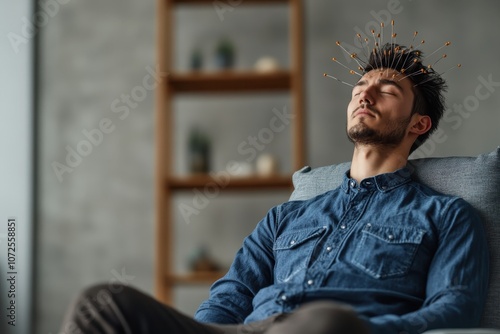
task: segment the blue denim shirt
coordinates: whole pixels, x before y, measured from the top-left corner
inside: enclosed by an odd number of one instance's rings
[[[324,299],[351,304],[369,324],[373,333],[417,333],[436,328],[465,328],[479,325],[487,290],[488,272],[488,257],[486,240],[480,219],[470,205],[460,198],[444,195],[411,180],[409,170],[404,168],[397,171],[365,179],[359,185],[347,172],[341,187],[305,201],[291,201],[273,208],[245,240],[227,274],[212,285],[209,299],[201,304],[195,316],[200,322],[219,323],[247,323],[264,319],[276,313],[291,312],[303,303]]]

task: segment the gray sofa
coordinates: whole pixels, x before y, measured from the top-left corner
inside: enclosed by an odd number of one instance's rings
[[[413,172],[414,178],[441,192],[462,197],[477,209],[483,218],[489,245],[491,266],[489,291],[480,329],[470,330],[435,330],[426,332],[430,334],[479,334],[500,333],[500,146],[494,152],[473,157],[457,157],[429,158],[410,160],[408,165]],[[303,200],[336,188],[340,184],[345,171],[349,169],[350,163],[345,163],[317,168],[305,167],[293,174],[294,191],[291,196],[290,200]],[[498,330],[485,330],[489,328]]]

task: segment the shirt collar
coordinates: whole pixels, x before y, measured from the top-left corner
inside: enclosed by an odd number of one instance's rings
[[[341,187],[346,193],[351,189],[358,189],[377,190],[381,192],[386,192],[398,187],[410,181],[411,181],[411,173],[410,168],[404,167],[391,173],[386,173],[363,179],[359,184],[356,180],[350,178],[350,169],[345,173],[343,181]]]

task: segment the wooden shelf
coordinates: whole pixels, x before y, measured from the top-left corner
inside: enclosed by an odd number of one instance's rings
[[[157,71],[161,76],[156,89],[155,133],[156,151],[156,169],[155,200],[156,204],[155,243],[155,294],[158,299],[167,304],[174,305],[174,290],[176,285],[211,284],[225,274],[221,272],[176,273],[174,264],[175,240],[175,217],[174,196],[178,193],[217,185],[221,191],[238,191],[242,193],[264,190],[293,190],[292,176],[280,174],[272,177],[239,177],[231,176],[226,185],[226,180],[204,174],[180,176],[175,174],[172,162],[175,157],[176,96],[183,94],[223,94],[236,96],[242,93],[275,94],[289,94],[294,117],[291,123],[291,170],[297,170],[305,166],[305,120],[303,82],[303,0],[245,0],[227,4],[235,6],[259,5],[263,7],[269,5],[286,5],[289,15],[289,24],[290,62],[289,67],[275,71],[262,73],[251,69],[246,70],[238,69],[215,71],[183,72],[174,68],[176,13],[177,7],[202,6],[217,11],[217,4],[212,0],[157,0]]]
[[[280,175],[269,177],[261,177],[257,176],[245,177],[232,177],[227,184],[222,180],[218,180],[208,175],[196,175],[192,176],[181,176],[171,177],[166,180],[165,184],[166,188],[182,190],[180,189],[202,188],[208,185],[216,184],[220,189],[231,190],[242,190],[277,189],[287,189],[293,187],[291,175]]]
[[[219,271],[215,272],[201,272],[181,274],[173,274],[165,276],[165,280],[167,284],[184,285],[209,284],[214,282],[225,275],[226,272]]]
[[[290,72],[281,70],[268,73],[259,73],[255,71],[238,71],[211,72],[173,73],[166,75],[169,88],[176,92],[184,92],[199,93],[208,92],[217,93],[226,92],[279,91],[288,91],[291,86],[291,76]]]

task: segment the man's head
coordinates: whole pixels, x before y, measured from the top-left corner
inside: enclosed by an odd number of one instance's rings
[[[412,146],[410,152],[412,152],[422,144],[437,127],[444,111],[444,98],[443,94],[446,89],[446,85],[443,79],[433,69],[422,64],[422,52],[415,50],[410,50],[402,46],[387,43],[376,52],[371,53],[369,61],[364,67],[363,76],[353,89],[353,98],[349,105],[349,113],[348,118],[353,116],[352,111],[363,104],[368,111],[365,115],[358,115],[360,122],[348,119],[348,136],[354,143],[383,144],[390,144],[397,145],[406,133],[408,127],[423,120],[429,123],[428,126],[418,125],[418,137]],[[384,128],[370,126],[368,117],[371,111],[372,116],[376,116],[379,112],[378,107],[400,110],[398,114],[386,115]],[[360,94],[370,93],[364,104],[360,98]],[[389,95],[389,90],[393,91],[394,95]]]
[[[352,97],[348,107],[347,124],[347,133],[350,140],[357,145],[367,145],[396,147],[400,145],[407,135],[409,126],[413,119],[419,118],[419,116],[413,116],[413,107],[414,95],[411,81],[396,71],[387,69],[377,69],[368,72],[357,82],[352,91]],[[430,118],[422,120],[428,124],[424,126],[424,131],[430,127]],[[408,144],[410,139],[405,139]]]

